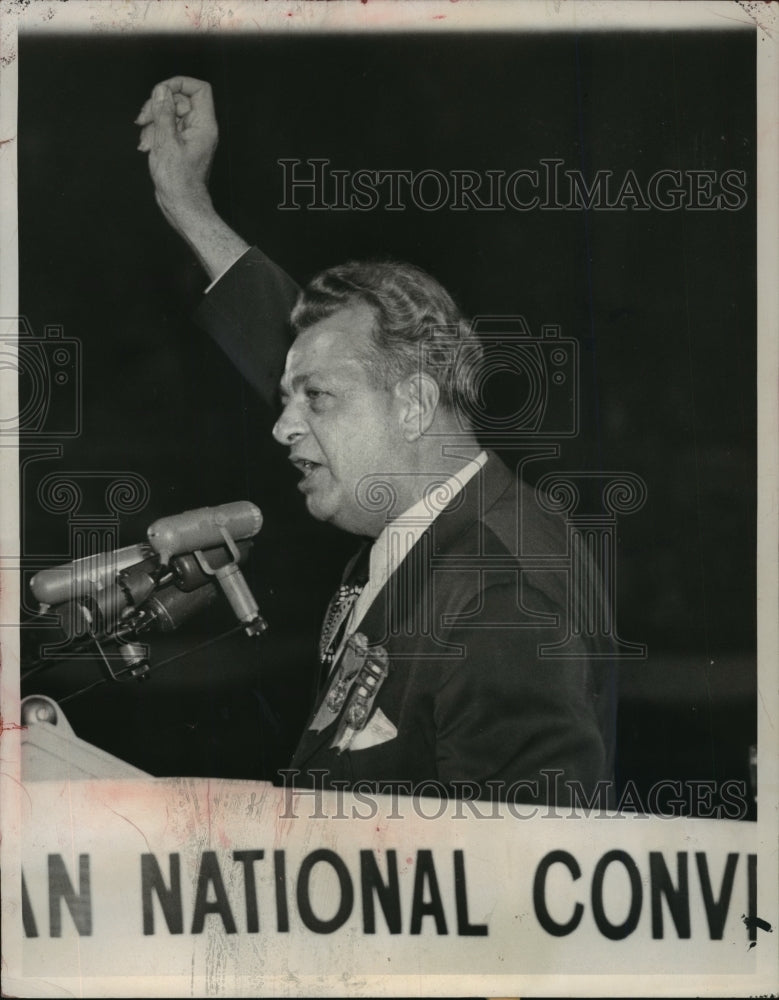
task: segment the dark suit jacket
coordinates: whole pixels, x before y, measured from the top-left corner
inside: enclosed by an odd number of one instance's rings
[[[354,787],[362,783],[381,789],[420,787],[432,794],[438,786],[470,797],[469,783],[482,798],[569,802],[574,781],[590,795],[599,781],[611,781],[613,761],[613,702],[608,651],[568,632],[572,603],[579,599],[562,568],[541,568],[530,557],[565,557],[568,544],[565,521],[541,509],[534,492],[491,453],[485,467],[426,531],[357,626],[371,645],[387,651],[390,669],[377,697],[360,747],[339,751],[332,746],[338,718],[320,732],[306,728],[291,762],[297,784]],[[288,342],[282,331],[298,289],[294,282],[258,251],[252,250],[221,278],[200,307],[198,319],[267,402],[272,405]],[[564,657],[547,648],[567,638]],[[309,725],[328,690],[326,686],[313,708]]]

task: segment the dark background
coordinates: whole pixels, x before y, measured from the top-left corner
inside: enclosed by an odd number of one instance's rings
[[[619,519],[617,624],[624,639],[647,644],[649,659],[620,666],[619,777],[646,792],[657,779],[748,780],[748,746],[755,742],[756,354],[755,267],[755,36],[750,30],[712,33],[594,33],[582,35],[186,36],[19,37],[19,189],[20,309],[37,337],[52,323],[81,343],[81,435],[63,440],[61,457],[23,449],[23,544],[29,571],[68,560],[72,527],[67,516],[42,509],[36,487],[51,472],[135,472],[151,487],[147,505],[122,519],[120,544],[140,542],[157,516],[238,499],[252,499],[262,507],[266,524],[253,549],[249,577],[271,630],[257,641],[237,632],[201,649],[235,624],[222,607],[150,645],[155,672],[146,684],[94,684],[104,676],[97,661],[58,662],[23,682],[22,694],[45,693],[60,699],[78,735],[154,774],[266,778],[286,763],[306,710],[310,662],[320,618],[352,542],[307,518],[280,450],[270,440],[271,417],[190,316],[207,281],[186,248],[168,228],[156,206],[133,120],[154,83],[179,72],[212,82],[222,136],[211,179],[216,206],[231,224],[300,280],[343,259],[386,253],[411,260],[437,276],[470,314],[523,314],[534,332],[550,322],[580,341],[580,434],[561,444],[560,460],[536,470],[625,470],[643,477],[649,496],[642,510]],[[333,168],[514,170],[554,156],[588,176],[611,168],[618,183],[629,168],[644,182],[658,169],[745,170],[749,201],[740,211],[345,212],[281,212],[281,157],[328,157]],[[102,514],[101,497],[87,492],[80,517]]]

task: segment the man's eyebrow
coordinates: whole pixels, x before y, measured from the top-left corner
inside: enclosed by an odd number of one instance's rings
[[[329,371],[325,371],[314,369],[314,370],[296,375],[291,379],[291,386],[289,380],[286,375],[281,378],[279,385],[279,390],[282,396],[289,394],[290,390],[294,391],[298,387],[309,380],[326,379],[331,382],[337,380],[337,373]]]

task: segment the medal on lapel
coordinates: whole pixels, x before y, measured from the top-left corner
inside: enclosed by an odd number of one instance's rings
[[[369,652],[368,639],[363,633],[357,632],[347,640],[337,666],[330,679],[326,694],[309,728],[320,732],[335,720],[343,707],[347,695]]]
[[[365,650],[359,671],[351,683],[349,697],[332,745],[340,753],[349,748],[356,735],[366,726],[379,691],[389,672],[389,658],[385,649],[379,645]]]
[[[368,646],[367,639],[364,634],[358,632],[349,638],[342,658],[326,697],[325,702],[328,709],[334,716],[338,714],[343,706],[346,696],[357,673],[368,652]]]

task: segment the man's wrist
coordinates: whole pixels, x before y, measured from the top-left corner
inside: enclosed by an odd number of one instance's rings
[[[212,274],[212,279],[208,286],[204,289],[204,295],[207,295],[236,264],[248,253],[251,247],[247,244],[240,246],[236,244],[232,249],[232,253],[226,253],[222,261],[222,269],[217,273]]]
[[[205,184],[192,182],[166,189],[158,185],[155,190],[156,200],[167,221],[192,249],[212,283],[227,270],[250,246],[231,229],[217,213]]]
[[[207,188],[190,188],[180,193],[166,193],[158,189],[155,193],[158,204],[165,215],[174,227],[183,232],[195,228],[212,225],[219,220]]]

